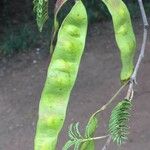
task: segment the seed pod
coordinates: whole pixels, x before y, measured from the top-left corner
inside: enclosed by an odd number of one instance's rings
[[[58,135],[63,125],[66,113],[66,111],[70,94],[73,87],[76,79],[79,66],[81,57],[84,49],[86,36],[87,32],[87,14],[84,6],[81,0],[78,0],[64,20],[59,30],[58,35],[57,42],[48,70],[47,77],[43,91],[41,97],[39,108],[39,113],[35,139],[34,144],[34,150],[56,150],[56,146]]]
[[[109,11],[112,16],[113,23],[114,27],[115,35],[117,44],[120,50],[121,59],[122,65],[121,73],[120,77],[122,82],[129,80],[133,72],[134,66],[133,62],[135,53],[136,45],[136,41],[133,29],[129,12],[126,6],[122,0],[103,0],[103,1],[106,5]]]

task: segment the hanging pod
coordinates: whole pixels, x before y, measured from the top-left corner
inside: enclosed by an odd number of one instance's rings
[[[69,13],[64,20],[59,30],[57,40],[56,46],[50,63],[47,74],[47,78],[45,84],[41,97],[39,108],[39,113],[34,144],[34,150],[56,150],[57,139],[60,131],[61,131],[66,115],[66,111],[71,91],[74,85],[77,75],[81,57],[84,49],[86,36],[87,32],[87,15],[86,10],[81,0],[75,2],[73,7]]]
[[[114,28],[116,41],[119,48],[120,49],[120,53],[122,65],[121,74],[120,73],[121,82],[125,82],[125,81],[129,80],[133,72],[134,66],[134,58],[136,46],[136,41],[132,25],[129,11],[125,4],[122,0],[101,0],[104,2],[108,9],[112,17]]]

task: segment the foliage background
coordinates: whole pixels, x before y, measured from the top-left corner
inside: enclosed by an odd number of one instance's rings
[[[11,55],[17,52],[26,51],[30,49],[36,45],[36,41],[40,39],[42,40],[45,39],[45,41],[49,41],[50,37],[51,29],[53,22],[53,11],[54,5],[56,0],[50,0],[49,9],[49,14],[50,18],[46,25],[42,34],[38,32],[34,16],[33,11],[32,12],[33,5],[31,0],[1,0],[0,3],[0,35],[0,55]],[[83,0],[83,1],[86,6],[90,22],[91,23],[92,23],[109,20],[111,18],[104,4],[99,0]],[[136,11],[138,8],[137,0],[124,0],[125,2],[128,6],[130,11],[133,18],[138,18],[140,14],[139,15],[139,11]],[[148,0],[144,0],[144,2],[147,13],[150,13],[150,1]],[[64,17],[68,10],[68,7],[62,9],[60,17],[59,17],[61,21],[63,17]],[[45,49],[48,49],[49,43],[47,43],[47,48]]]

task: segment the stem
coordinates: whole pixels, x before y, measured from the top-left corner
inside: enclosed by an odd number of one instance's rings
[[[120,87],[120,89],[112,96],[114,97],[110,97],[112,98],[104,105],[98,110],[90,117],[90,120],[95,116],[102,111],[104,111],[115,99],[126,86],[128,83],[129,82],[126,83]]]
[[[139,4],[142,17],[144,26],[148,27],[149,26],[148,22],[145,11],[144,7],[143,2],[142,0],[138,0],[138,2]]]
[[[133,88],[134,82],[132,79],[129,83],[129,86],[126,97],[125,98],[125,99],[130,100],[134,99],[133,98],[133,94],[134,92]]]
[[[109,136],[105,144],[102,149],[102,150],[106,150],[109,146],[112,139],[110,135]]]
[[[147,38],[147,32],[148,34],[147,27],[146,29],[144,25],[143,39],[143,41],[140,54],[136,65],[132,76],[131,79],[135,81],[136,84],[136,79],[137,73],[139,69],[140,63],[141,65],[142,60],[144,57],[145,49]]]
[[[50,50],[50,54],[52,54],[54,49],[54,45],[52,44],[54,44],[54,40],[56,36],[57,30],[58,32],[59,25],[57,20],[57,16],[61,8],[67,1],[68,0],[61,0],[63,1],[57,0],[56,1],[54,11],[54,22],[51,34]]]
[[[137,83],[136,79],[138,70],[139,70],[139,67],[141,63],[143,58],[144,58],[146,43],[147,40],[148,30],[149,25],[147,19],[144,7],[143,2],[142,0],[138,0],[139,5],[140,9],[143,22],[144,27],[142,28],[144,28],[143,31],[144,29],[143,36],[143,40],[140,52],[137,63],[136,62],[135,68],[130,80],[129,88],[127,94],[127,99],[132,100],[133,96],[134,88],[133,90],[134,86],[134,83]]]
[[[96,137],[85,139],[83,139],[82,142],[85,142],[95,140],[104,139],[108,137],[109,137],[109,135],[105,135],[103,136]]]

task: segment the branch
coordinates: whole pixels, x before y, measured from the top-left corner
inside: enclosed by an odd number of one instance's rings
[[[143,21],[144,26],[147,27],[149,26],[146,15],[144,7],[143,2],[142,0],[138,0],[138,1],[140,8]]]
[[[149,25],[147,19],[145,11],[143,4],[143,1],[142,0],[138,0],[138,1],[140,8],[143,21],[144,29],[143,36],[143,40],[140,53],[139,57],[134,70],[133,74],[131,78],[131,80],[135,81],[136,84],[136,79],[137,73],[139,69],[140,63],[141,65],[142,60],[144,57],[145,50],[147,38],[148,29]]]
[[[138,71],[143,58],[144,58],[146,44],[148,32],[148,28],[149,26],[145,11],[144,7],[143,2],[142,0],[138,0],[139,5],[140,9],[143,22],[144,28],[143,26],[144,30],[143,28],[144,32],[143,33],[143,40],[140,52],[137,63],[136,62],[135,68],[130,80],[129,88],[127,94],[127,99],[131,99],[133,98],[134,88],[133,90],[134,83],[137,84],[136,77],[137,77],[137,73]]]
[[[102,149],[103,150],[107,150],[107,149],[109,146],[112,138],[110,137],[112,136],[109,136],[105,144]]]
[[[145,11],[144,7],[143,2],[142,0],[138,0],[138,2],[140,9],[143,22],[144,28],[143,26],[144,30],[143,35],[143,40],[139,56],[136,64],[135,67],[134,71],[130,79],[129,86],[126,98],[130,100],[134,99],[133,98],[134,92],[134,84],[138,83],[137,82],[136,79],[138,70],[143,58],[144,58],[146,44],[148,32],[148,28],[149,26]],[[110,144],[111,140],[111,136],[110,135],[106,142],[102,149],[102,150],[106,150]]]

